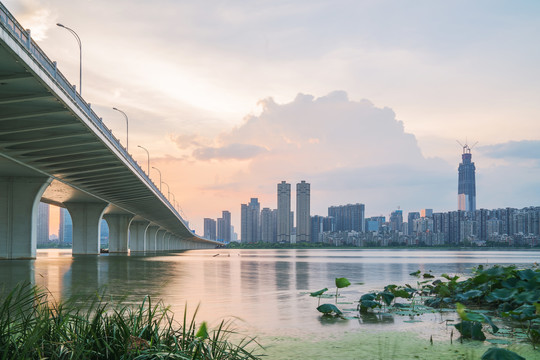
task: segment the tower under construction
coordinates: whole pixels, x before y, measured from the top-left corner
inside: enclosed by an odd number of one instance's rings
[[[476,197],[475,174],[475,167],[474,162],[471,161],[472,157],[471,152],[472,147],[469,147],[465,142],[465,145],[459,144],[463,146],[462,161],[459,165],[458,172],[458,210],[467,211],[476,211]]]

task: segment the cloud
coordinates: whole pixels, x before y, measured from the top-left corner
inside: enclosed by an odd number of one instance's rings
[[[170,135],[170,139],[176,144],[179,149],[187,149],[191,147],[196,147],[201,146],[201,138],[198,136],[194,134],[183,134],[179,135]]]
[[[266,148],[255,145],[235,143],[220,147],[201,147],[193,151],[193,156],[198,160],[210,160],[214,159],[221,160],[229,159],[244,160],[252,158],[262,153],[266,152]]]
[[[18,1],[7,1],[6,5],[13,11],[17,13],[17,19],[26,29],[30,29],[32,37],[35,41],[40,41],[47,38],[47,31],[56,23],[55,20],[56,16],[52,14],[51,9],[45,4],[46,2],[39,0],[20,0]]]
[[[540,159],[540,140],[523,140],[521,141],[511,141],[504,143],[479,147],[478,150],[485,156],[499,159],[506,158],[536,159]]]
[[[215,159],[222,160],[220,166],[226,167],[230,160],[247,160],[242,167],[221,176],[218,181],[201,185],[202,190],[225,194],[229,192],[244,197],[237,200],[236,205],[252,197],[260,197],[264,206],[275,207],[275,185],[283,179],[293,184],[304,179],[312,184],[312,214],[325,214],[327,206],[340,203],[361,202],[367,204],[368,213],[391,209],[398,205],[417,210],[423,207],[444,209],[454,206],[457,181],[454,167],[439,159],[426,159],[422,155],[414,135],[407,133],[392,109],[377,107],[368,100],[352,101],[344,91],[335,91],[317,98],[307,94],[298,94],[292,102],[278,103],[271,97],[258,102],[263,111],[258,115],[248,115],[242,124],[219,135],[212,142],[220,146],[200,146],[193,151],[192,155],[196,160],[203,161]]]

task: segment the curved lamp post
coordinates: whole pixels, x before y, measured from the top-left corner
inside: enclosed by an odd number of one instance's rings
[[[121,113],[125,117],[126,123],[126,150],[129,154],[129,126],[128,117],[125,112],[115,107],[113,107],[113,110],[115,110]]]
[[[169,200],[170,198],[170,193],[171,195],[170,190],[170,189],[169,185],[165,182],[163,182],[161,183],[167,185],[168,193],[167,199]]]
[[[140,148],[141,148],[146,151],[147,155],[147,170],[149,176],[150,173],[150,160],[149,151],[145,148],[139,145],[136,145]]]
[[[154,169],[158,171],[160,178],[159,176],[160,182],[160,187],[159,189],[161,193],[161,183],[162,185],[161,177],[161,173],[159,169],[155,167],[151,167]]]
[[[80,69],[79,73],[80,73],[79,91],[79,95],[83,96],[82,95],[82,43],[80,39],[80,38],[75,31],[70,28],[63,25],[64,24],[57,23],[56,25],[65,29],[72,33],[76,39],[78,43],[80,52]]]

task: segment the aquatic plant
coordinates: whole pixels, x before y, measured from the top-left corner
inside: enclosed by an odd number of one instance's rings
[[[514,352],[506,349],[498,348],[490,348],[482,355],[481,360],[527,360]]]
[[[338,292],[340,288],[344,288],[350,286],[351,284],[349,280],[347,278],[343,277],[341,278],[337,278],[335,279],[336,291],[335,300],[337,305]]]
[[[342,312],[337,308],[337,299],[339,295],[339,289],[347,287],[351,285],[350,281],[346,278],[342,277],[340,278],[335,278],[336,291],[335,296],[335,301],[336,305],[330,304],[320,304],[320,299],[329,288],[326,288],[310,293],[310,296],[314,297],[318,297],[318,305],[317,310],[325,315],[329,315],[333,314],[336,316],[341,316]]]
[[[196,310],[190,321],[187,317],[187,307],[181,324],[176,322],[171,311],[161,301],[153,304],[150,297],[146,296],[138,306],[109,304],[103,297],[97,295],[89,299],[72,299],[61,302],[50,301],[45,291],[27,283],[18,286],[10,292],[0,298],[0,358],[8,359],[169,359],[259,359],[253,352],[258,345],[253,339],[243,338],[236,345],[229,340],[235,333],[229,322],[222,321],[216,329],[209,331],[205,322],[198,329],[195,322]]]
[[[320,304],[320,299],[323,294],[327,291],[328,291],[328,288],[324,288],[324,289],[319,290],[315,292],[310,293],[310,296],[313,297],[318,297],[318,307]]]

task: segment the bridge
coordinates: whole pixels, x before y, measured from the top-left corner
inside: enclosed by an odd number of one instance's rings
[[[98,116],[57,68],[56,62],[51,61],[31,38],[30,31],[25,30],[0,1],[0,258],[7,259],[35,258],[38,205],[40,201],[68,209],[73,221],[73,254],[99,254],[100,248],[99,239],[101,218],[105,219],[109,226],[109,251],[119,253],[131,251],[165,251],[201,248],[212,248],[221,243],[196,236],[188,227],[176,209],[114,136]]]

